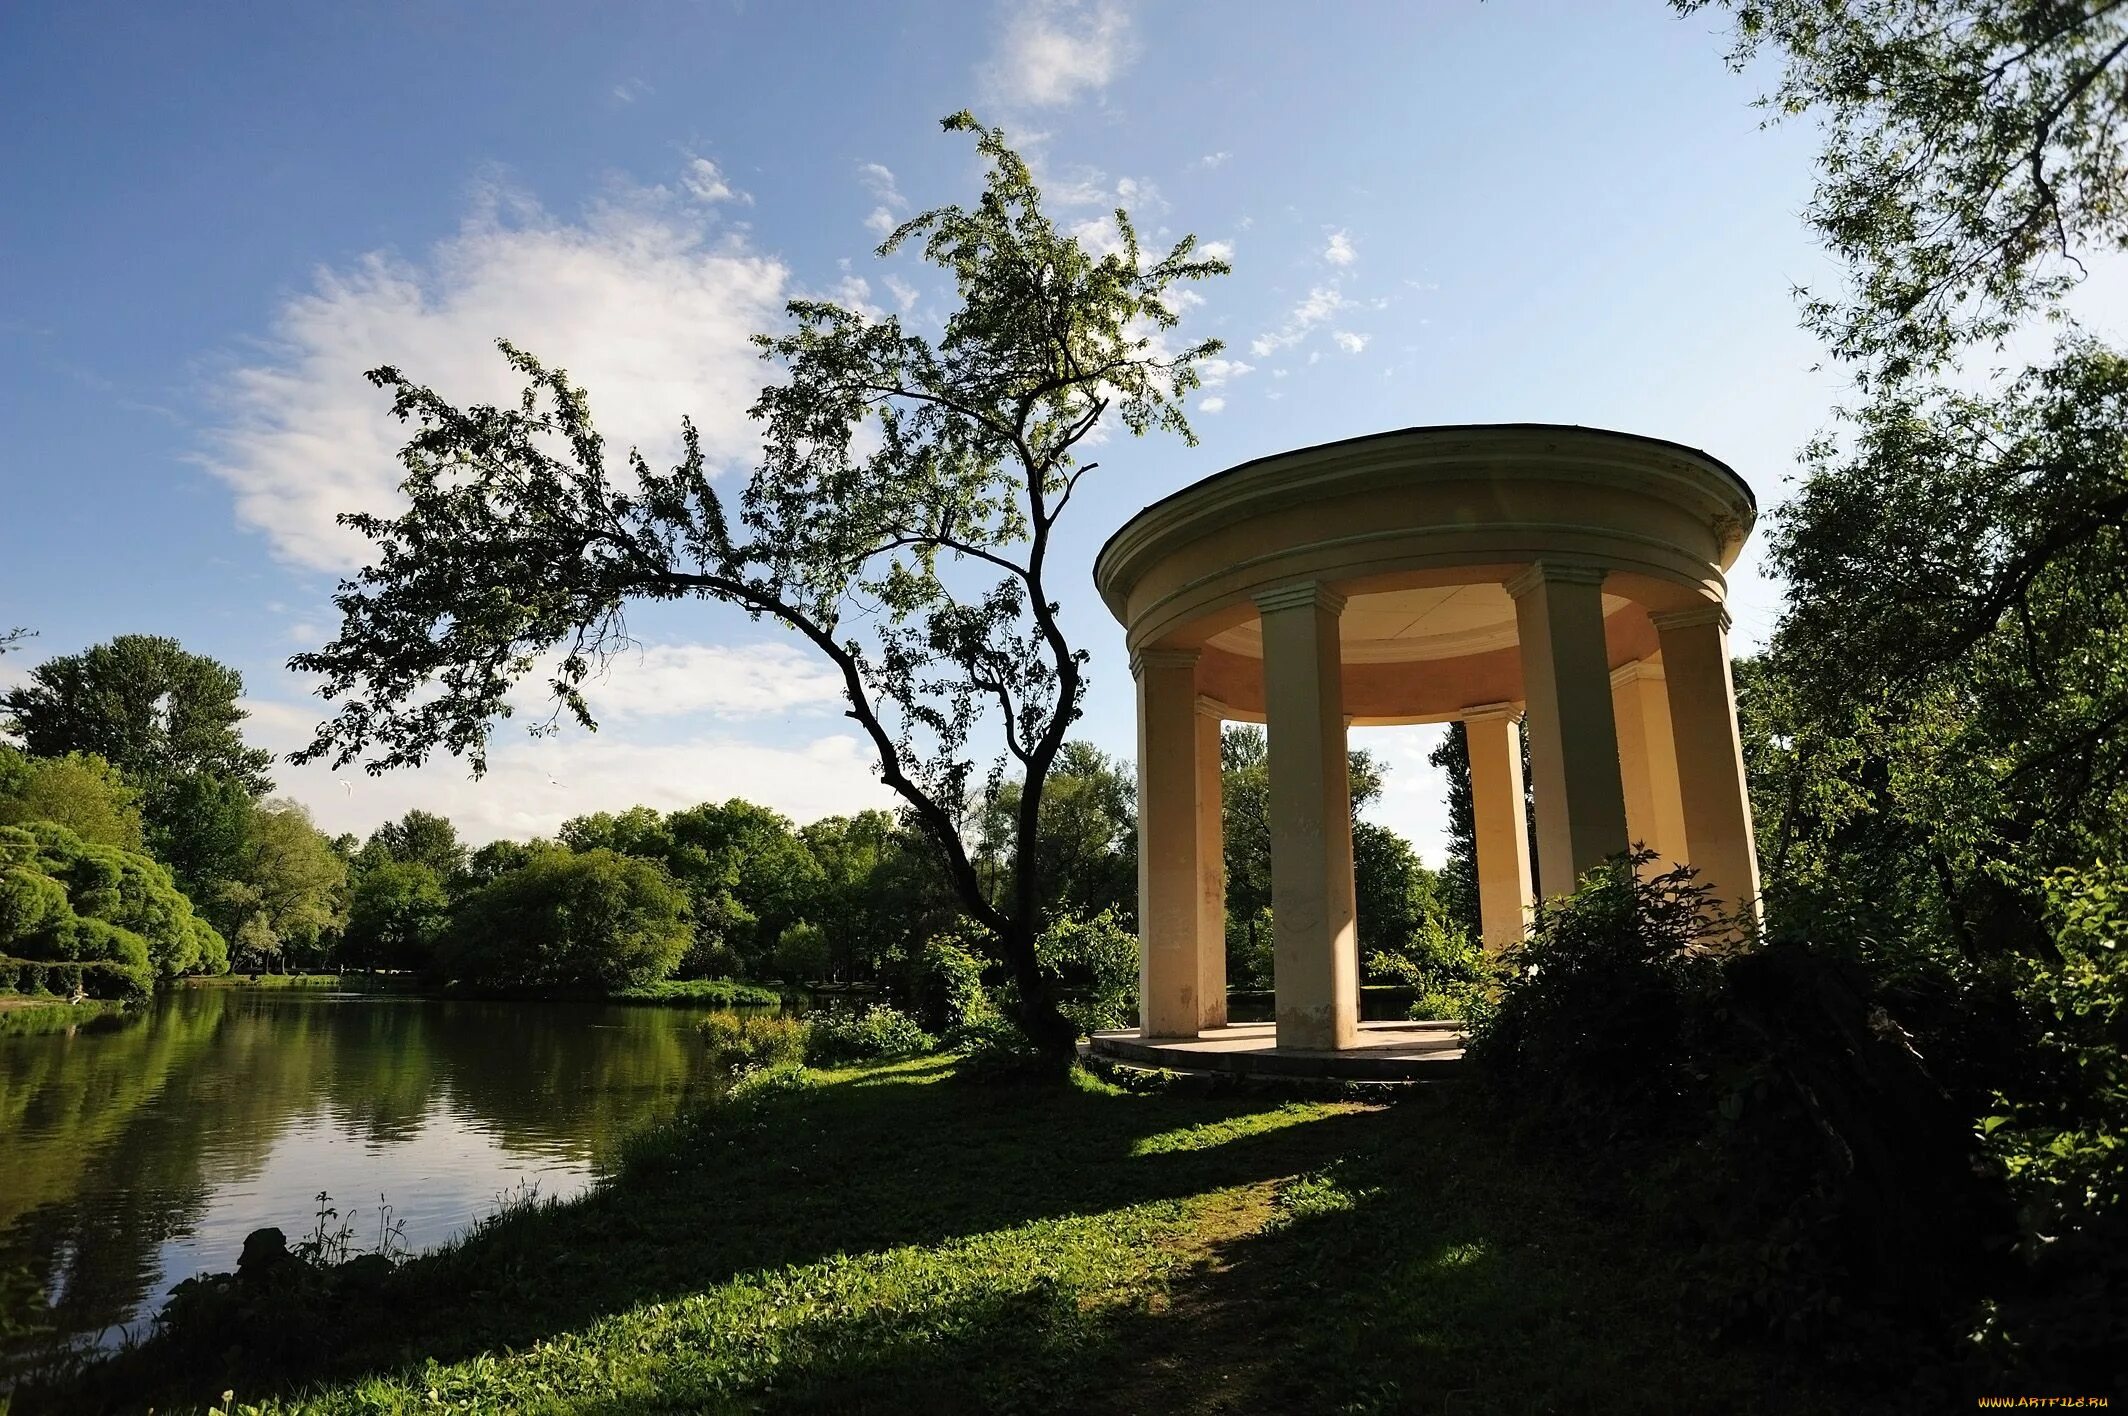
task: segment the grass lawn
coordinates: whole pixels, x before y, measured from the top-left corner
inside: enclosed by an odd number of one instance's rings
[[[196,1401],[234,1387],[239,1409],[363,1412],[448,1409],[618,1413],[667,1410],[873,1412],[1792,1412],[1861,1409],[1752,1347],[1714,1342],[1673,1275],[1678,1257],[1570,1173],[1499,1132],[1475,1089],[1435,1089],[1388,1105],[1118,1090],[1085,1078],[1053,1090],[971,1084],[939,1059],[825,1074],[807,1091],[764,1090],[648,1138],[615,1181],[576,1203],[520,1208],[455,1247],[404,1266],[360,1313],[283,1355],[151,1346],[104,1372],[103,1400],[128,1410],[176,1393]]]

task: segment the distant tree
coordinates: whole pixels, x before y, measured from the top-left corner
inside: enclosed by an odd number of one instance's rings
[[[555,843],[543,840],[523,842],[504,839],[488,843],[471,852],[464,869],[451,884],[463,896],[510,872],[522,868],[539,852],[555,848]]]
[[[1454,722],[1429,754],[1429,764],[1441,770],[1447,779],[1447,844],[1443,863],[1437,872],[1436,889],[1446,921],[1473,939],[1483,932],[1476,868],[1475,816],[1472,794],[1467,730],[1462,722]]]
[[[162,794],[183,778],[206,773],[237,782],[255,796],[269,789],[270,753],[244,745],[241,675],[215,660],[186,652],[176,640],[157,636],[123,635],[78,654],[51,658],[30,670],[29,681],[0,695],[0,705],[31,755],[48,758],[76,751],[103,756],[145,794],[150,818],[163,806]]]
[[[293,801],[273,800],[254,809],[241,858],[232,878],[223,881],[208,911],[232,945],[232,966],[248,971],[321,965],[326,961],[328,947],[344,925],[348,867],[313,824],[306,809]]]
[[[451,979],[484,986],[613,990],[652,982],[669,976],[690,943],[686,896],[658,865],[599,848],[583,853],[554,849],[537,853],[525,865],[485,885],[461,903],[444,943],[439,966]]]
[[[420,863],[385,860],[360,872],[351,886],[343,949],[350,963],[365,967],[424,971],[434,964],[437,943],[448,921],[449,901],[441,881],[429,867]]]
[[[1085,742],[1067,742],[1052,767],[1040,810],[1037,874],[1044,884],[1044,909],[1050,917],[1088,919],[1107,910],[1126,928],[1136,928],[1136,787],[1129,768]],[[1021,790],[1018,781],[1007,780],[987,794],[979,815],[978,865],[985,875],[1002,883],[1013,879],[1012,852],[1016,847]]]
[[[1173,286],[1226,271],[1185,237],[1163,256],[1144,251],[1126,212],[1114,213],[1115,250],[1096,255],[1047,217],[1030,171],[997,131],[959,113],[945,127],[974,134],[989,167],[980,204],[919,213],[886,239],[883,255],[912,242],[956,279],[960,298],[935,341],[904,328],[898,317],[802,299],[788,306],[797,328],[760,342],[779,369],[751,409],[764,428],[763,460],[728,516],[689,423],[684,460],[667,474],[631,454],[619,486],[581,389],[508,344],[504,354],[529,385],[516,406],[459,408],[390,367],[371,374],[415,432],[403,451],[409,507],[400,517],[343,517],[377,544],[377,560],[337,594],[344,622],[333,644],[293,661],[342,705],[301,756],[389,769],[445,748],[483,766],[488,735],[514,683],[546,650],[561,649],[549,686],[555,709],[591,726],[580,684],[622,641],[623,607],[638,599],[715,598],[787,625],[833,665],[883,776],[942,854],[948,878],[1012,975],[1019,1023],[1051,1056],[1068,1056],[1077,1032],[1058,1010],[1034,950],[1044,922],[1038,850],[1017,848],[1007,889],[986,889],[958,827],[973,786],[1011,764],[1023,780],[1017,840],[1036,841],[1048,775],[1083,704],[1085,656],[1067,641],[1047,575],[1058,521],[1087,470],[1076,450],[1100,426],[1191,436],[1179,404],[1217,340],[1169,351],[1160,336],[1177,323]],[[994,756],[971,746],[986,723],[1002,735]]]
[[[799,920],[785,927],[778,936],[773,953],[774,972],[787,983],[797,984],[820,981],[826,974],[831,961],[828,941],[820,927],[804,920]]]
[[[55,758],[35,758],[0,744],[0,824],[18,825],[41,820],[65,826],[86,842],[137,851],[143,848],[143,827],[137,795],[107,761],[93,754],[71,753]]]
[[[1224,851],[1227,885],[1230,978],[1262,980],[1270,942],[1263,936],[1269,924],[1272,899],[1270,856],[1268,740],[1262,727],[1232,723],[1221,734]],[[1381,795],[1385,768],[1371,753],[1356,748],[1348,753],[1348,779],[1353,817]]]
[[[441,882],[447,885],[465,869],[467,852],[454,825],[446,817],[417,808],[409,811],[399,820],[381,825],[373,832],[364,848],[367,860],[382,858],[403,864],[417,864],[425,867]]]
[[[1402,952],[1414,936],[1430,922],[1441,922],[1444,914],[1434,872],[1426,867],[1411,842],[1388,828],[1364,820],[1353,823],[1356,902],[1356,941],[1362,958],[1376,951]]]

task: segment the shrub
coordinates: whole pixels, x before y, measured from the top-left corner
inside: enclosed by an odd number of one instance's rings
[[[1105,909],[1089,919],[1067,917],[1052,924],[1037,940],[1036,951],[1041,967],[1053,977],[1059,992],[1061,1010],[1077,1027],[1086,1032],[1127,1027],[1135,1023],[1141,952],[1137,936],[1118,925],[1111,910]]]
[[[707,1015],[697,1027],[709,1049],[734,1069],[801,1064],[807,1060],[809,1025],[798,1019],[771,1014],[746,1012],[720,1012]]]
[[[811,1032],[806,1051],[806,1059],[820,1066],[904,1058],[933,1051],[939,1041],[909,1016],[888,1005],[875,1004],[854,1015],[826,1015],[811,1019]]]
[[[960,935],[948,935],[928,941],[919,958],[911,991],[918,1023],[932,1033],[946,1033],[980,1021],[995,1011],[982,985],[983,964],[977,956],[963,945]]]
[[[46,820],[20,827],[0,826],[0,951],[23,960],[111,962],[143,971],[143,982],[155,974],[170,977],[196,970],[226,970],[226,947],[220,936],[199,916],[162,866],[141,853],[112,846],[86,844],[69,829]]]
[[[2026,1084],[2031,1096],[2002,1096],[1981,1124],[1990,1153],[2005,1166],[2019,1204],[2017,1252],[2023,1266],[2021,1292],[1995,1314],[1984,1334],[2011,1361],[2098,1387],[2121,1382],[2120,1355],[2128,1352],[2128,868],[2100,863],[2083,870],[2062,870],[2048,881],[2047,897],[2059,962],[2025,962],[2022,1000],[2041,1023],[2044,1062]]]

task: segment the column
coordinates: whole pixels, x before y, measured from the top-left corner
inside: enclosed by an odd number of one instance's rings
[[[1338,619],[1344,598],[1325,586],[1312,582],[1258,595],[1264,649],[1274,941],[1276,1043],[1280,1048],[1329,1049],[1351,1047],[1357,1040],[1357,965],[1350,806]]]
[[[1139,930],[1141,949],[1140,1034],[1146,1038],[1195,1036],[1199,1026],[1198,961],[1199,888],[1196,651],[1139,650],[1130,661],[1138,692]]]
[[[1497,704],[1466,711],[1463,720],[1470,768],[1476,868],[1484,946],[1494,953],[1522,940],[1533,898],[1521,752],[1521,732],[1508,704]]]
[[[1199,1029],[1221,1028],[1227,1025],[1227,966],[1225,942],[1226,880],[1224,864],[1221,736],[1224,718],[1223,706],[1208,698],[1197,698],[1196,774],[1198,895],[1197,942]]]
[[[1602,569],[1538,562],[1505,584],[1515,602],[1526,703],[1537,841],[1537,868],[1548,896],[1568,893],[1583,874],[1629,845],[1612,707],[1601,597]]]
[[[1658,857],[1652,868],[1659,874],[1687,860],[1681,798],[1665,676],[1660,666],[1648,661],[1636,661],[1614,670],[1611,676],[1613,704],[1628,831],[1635,845],[1646,844]]]
[[[1729,616],[1719,604],[1654,617],[1661,647],[1680,787],[1686,857],[1726,910],[1758,907],[1759,877],[1726,638]]]

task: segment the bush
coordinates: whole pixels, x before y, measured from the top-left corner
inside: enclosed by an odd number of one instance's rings
[[[918,960],[911,992],[917,1019],[922,1028],[934,1033],[949,1034],[955,1029],[977,1023],[995,1011],[983,987],[983,963],[963,945],[960,935],[947,935],[927,942]]]
[[[803,1064],[807,1060],[810,1026],[804,1021],[772,1014],[745,1012],[720,1012],[707,1015],[697,1029],[712,1052],[734,1068]]]
[[[2100,863],[2082,871],[2061,870],[2048,882],[2047,897],[2059,962],[2026,962],[2021,998],[2041,1025],[2044,1062],[2025,1083],[2032,1096],[1998,1096],[1994,1113],[1981,1121],[1989,1152],[2006,1167],[2017,1202],[2021,1290],[1993,1315],[1982,1335],[2006,1362],[2098,1389],[2128,1382],[2122,1354],[2128,1354],[2128,868]]]
[[[802,920],[786,926],[778,937],[773,953],[773,965],[779,977],[791,984],[818,980],[826,976],[830,960],[826,936],[818,926]]]
[[[161,865],[139,852],[85,842],[61,825],[40,820],[24,827],[0,826],[0,951],[21,960],[48,962],[108,962],[141,972],[143,986],[157,974],[166,977],[202,970],[226,970],[226,944],[198,914]],[[39,977],[38,988],[54,988],[49,978]]]
[[[1877,1370],[1943,1363],[1960,1315],[1978,1298],[2006,1217],[1966,1122],[1853,966],[1796,942],[1742,951],[1687,870],[1645,878],[1643,853],[1594,871],[1571,897],[1541,906],[1530,938],[1509,952],[1498,1011],[1477,1029],[1471,1052],[1481,1079],[1497,1082],[1501,1104],[1524,1108],[1535,1132],[1594,1158],[1591,1174],[1608,1175],[1698,1241],[1691,1281],[1699,1304],[1727,1324],[1765,1330],[1833,1361]]]
[[[1135,1025],[1141,950],[1137,936],[1118,925],[1111,909],[1087,919],[1069,917],[1056,921],[1037,939],[1036,952],[1041,966],[1053,978],[1059,993],[1060,1011],[1085,1033]]]
[[[888,1005],[875,1004],[854,1015],[827,1015],[813,1018],[805,1059],[820,1066],[904,1058],[931,1052],[939,1042],[911,1017]]]

